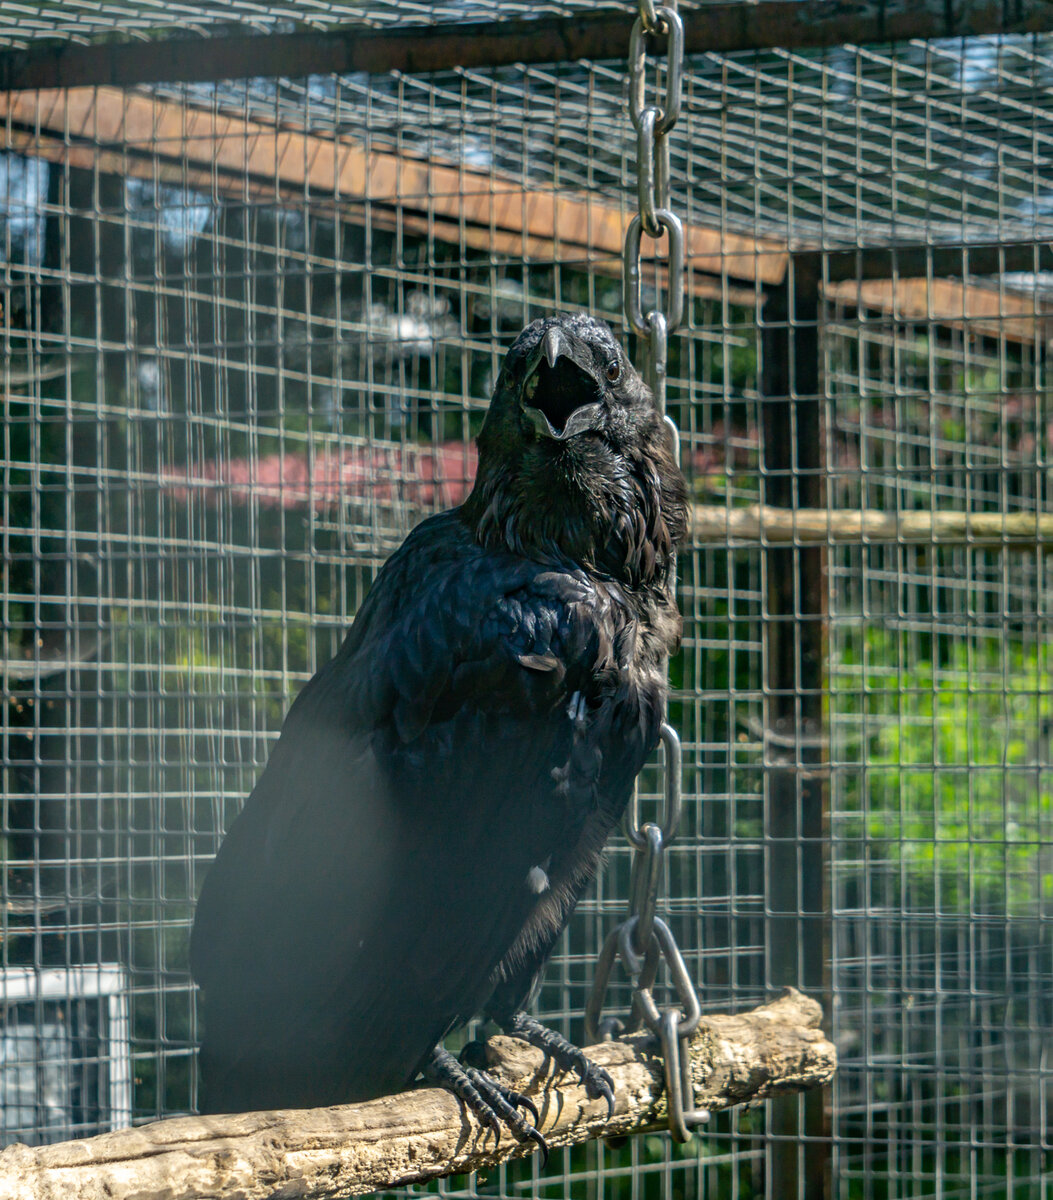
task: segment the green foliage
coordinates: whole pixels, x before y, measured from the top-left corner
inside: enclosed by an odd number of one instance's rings
[[[844,786],[835,803],[842,864],[891,878],[890,886],[901,889],[904,908],[1036,916],[1053,897],[1053,780],[1049,749],[1053,704],[1051,666],[1045,647],[1015,640],[1001,631],[975,635],[968,641],[941,635],[898,634],[875,626],[849,638],[831,668],[831,724],[837,733],[834,758],[850,768],[837,773]]]

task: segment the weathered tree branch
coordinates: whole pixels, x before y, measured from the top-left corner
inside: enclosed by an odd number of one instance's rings
[[[358,1194],[488,1167],[528,1152],[506,1133],[496,1142],[450,1093],[439,1090],[419,1090],[366,1103],[323,1109],[172,1119],[137,1128],[39,1148],[15,1145],[0,1153],[0,1196],[29,1200],[194,1200],[236,1195],[241,1200],[280,1196],[308,1200]],[[696,1105],[714,1110],[825,1084],[834,1074],[837,1054],[820,1030],[821,1008],[791,988],[782,998],[745,1014],[704,1016],[691,1046]],[[553,1077],[542,1052],[513,1039],[498,1036],[487,1043],[492,1073],[531,1095],[541,1112],[543,1133],[552,1147],[644,1130],[663,1122],[662,1066],[649,1039],[639,1037],[593,1047],[588,1053],[615,1078],[617,1109],[608,1122],[604,1100],[590,1100],[575,1079]]]

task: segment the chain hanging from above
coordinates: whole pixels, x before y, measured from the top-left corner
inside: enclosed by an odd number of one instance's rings
[[[625,822],[625,833],[634,848],[629,917],[610,933],[602,949],[585,1015],[588,1040],[605,1039],[646,1026],[661,1040],[670,1130],[675,1141],[687,1141],[692,1128],[709,1120],[708,1111],[694,1109],[688,1043],[701,1018],[698,997],[670,928],[656,914],[665,851],[675,837],[681,809],[681,745],[676,731],[665,721],[659,734],[664,751],[665,806],[662,823],[640,823],[638,799],[635,795]],[[629,57],[629,111],[637,136],[638,209],[627,229],[623,261],[624,305],[627,323],[646,344],[645,376],[668,427],[679,462],[679,437],[676,425],[666,413],[667,341],[682,321],[684,304],[684,239],[682,223],[670,208],[670,157],[668,136],[681,113],[684,31],[674,0],[657,7],[652,0],[640,0],[640,14],[631,31]],[[654,239],[667,238],[666,306],[643,313],[641,247],[644,233]],[[625,1021],[601,1013],[615,957],[620,959],[633,987],[632,1012]],[[665,38],[665,91],[660,103],[647,103],[647,36]],[[659,967],[665,960],[677,1002],[660,1008],[652,995]]]

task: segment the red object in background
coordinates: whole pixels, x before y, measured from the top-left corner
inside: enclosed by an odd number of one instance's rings
[[[271,454],[258,459],[239,458],[224,462],[213,460],[181,473],[167,472],[162,481],[171,495],[183,500],[197,498],[214,505],[222,498],[231,503],[257,503],[264,507],[323,509],[351,499],[397,501],[442,509],[458,505],[472,487],[478,458],[474,445],[452,442],[439,445],[384,447],[356,447],[340,452]]]
[[[211,460],[184,472],[170,471],[161,476],[164,488],[175,498],[186,501],[193,497],[215,506],[220,501],[289,509],[308,507],[321,510],[351,501],[397,501],[439,510],[461,504],[473,485],[477,464],[476,445],[450,441],[439,445],[357,446],[338,452],[269,454],[258,459],[236,458],[226,462]],[[756,430],[750,427],[731,442],[732,464],[728,464],[728,443],[723,425],[719,423],[706,443],[697,447],[685,463],[688,475],[696,480],[734,470],[750,471],[756,451]]]

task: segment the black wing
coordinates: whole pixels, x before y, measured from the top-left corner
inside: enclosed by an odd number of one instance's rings
[[[337,1102],[402,1088],[449,1026],[479,1010],[512,959],[529,959],[561,925],[655,737],[658,699],[626,686],[624,665],[632,628],[627,609],[615,594],[582,575],[479,550],[452,513],[422,524],[381,572],[341,651],[306,687],[291,709],[268,767],[223,845],[201,893],[192,941],[192,969],[205,994],[206,1031],[202,1052],[207,1108],[213,1111]],[[539,894],[536,871],[544,863],[549,885]]]

